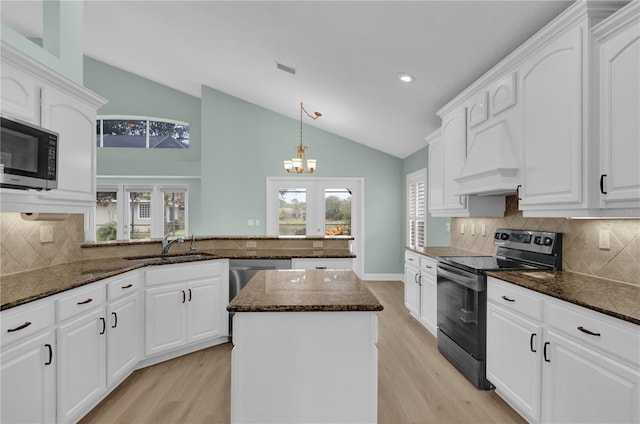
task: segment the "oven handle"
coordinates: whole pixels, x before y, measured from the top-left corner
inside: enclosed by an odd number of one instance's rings
[[[470,277],[446,270],[440,265],[438,265],[437,274],[438,276],[442,276],[456,283],[464,286],[476,292],[480,292],[484,291],[481,282],[475,277]]]

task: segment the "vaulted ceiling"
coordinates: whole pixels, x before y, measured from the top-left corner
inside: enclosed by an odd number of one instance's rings
[[[569,6],[571,1],[209,1],[91,1],[84,4],[84,52],[88,56],[199,98],[201,85],[205,85],[298,120],[300,101],[323,114],[322,119],[307,123],[403,159],[425,146],[424,137],[440,125],[436,111]],[[40,37],[42,33],[42,2],[2,0],[2,22],[28,37]],[[403,83],[395,77],[403,71],[416,77],[413,83]],[[295,75],[278,69],[277,62],[295,69]]]

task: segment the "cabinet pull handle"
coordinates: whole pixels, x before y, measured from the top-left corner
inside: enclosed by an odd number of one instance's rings
[[[114,319],[114,323],[111,328],[116,328],[117,326],[118,319],[117,314],[116,312],[112,312],[112,315]]]
[[[422,275],[419,275],[418,279],[418,283],[420,287],[422,284]]]
[[[578,330],[586,334],[594,336],[601,336],[601,334],[600,333],[596,333],[584,328],[585,327],[580,326],[576,328],[578,329]]]
[[[426,268],[431,269],[432,269],[432,266],[427,265]]]
[[[23,324],[17,327],[10,329],[7,330],[9,333],[21,330],[31,325],[32,323],[27,321]]]
[[[412,262],[415,260],[412,258],[408,258],[408,261]]]
[[[106,322],[105,318],[101,317],[99,319],[101,320],[102,324],[102,331],[99,333],[100,335],[105,334],[106,330]]]
[[[532,333],[530,337],[530,348],[531,352],[537,352],[537,350],[535,350],[533,344],[534,338],[537,334],[536,333]]]
[[[417,284],[419,284],[418,281],[419,274],[415,274],[414,277],[414,282]]]
[[[503,299],[506,301],[511,302],[515,302],[515,299],[512,299],[508,297],[503,295],[502,298]]]
[[[325,270],[328,268],[325,266],[316,266],[315,269],[320,270]]]
[[[188,290],[189,295],[188,298],[189,303],[192,299],[192,291],[190,287]]]
[[[600,179],[599,186],[600,184],[600,190],[602,194],[607,194],[607,193],[604,189],[604,180],[607,175],[608,174],[601,174]]]
[[[77,305],[82,305],[87,304],[93,301],[93,299],[91,298],[89,298],[85,300],[80,302],[77,302]]]
[[[46,346],[48,349],[48,361],[43,365],[50,365],[52,364],[53,354],[52,346],[49,344],[45,344],[45,348]]]
[[[517,185],[516,190],[516,195],[518,200],[522,200],[522,198],[520,196],[520,190],[522,187],[522,185]]]
[[[131,284],[128,284],[124,286],[120,287],[123,289],[127,289],[132,287],[134,285],[130,283]]]
[[[546,342],[544,343],[543,354],[545,362],[552,362],[548,359],[547,354],[547,348],[549,344],[550,346],[550,342]]]
[[[183,295],[182,303],[185,303],[186,301],[186,294],[184,290],[182,290],[182,297]]]

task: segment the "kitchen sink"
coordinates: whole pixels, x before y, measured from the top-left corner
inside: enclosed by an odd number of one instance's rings
[[[150,256],[141,256],[127,257],[123,258],[134,262],[150,263],[159,262],[157,263],[180,261],[185,260],[208,259],[217,258],[218,256],[214,254],[204,253],[187,253],[183,254],[160,255]]]

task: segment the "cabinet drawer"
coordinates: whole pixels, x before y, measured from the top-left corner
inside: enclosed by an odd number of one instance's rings
[[[223,261],[216,260],[197,263],[188,263],[177,265],[164,265],[154,266],[145,271],[145,286],[151,286],[160,284],[173,283],[179,281],[187,281],[214,276],[221,275],[224,271]]]
[[[418,254],[407,250],[405,250],[405,263],[411,264],[417,268],[420,267],[420,258],[422,256]]]
[[[14,308],[10,310],[1,312],[1,334],[0,339],[3,347],[23,339],[27,336],[34,334],[54,324],[54,309],[53,302],[47,300],[37,303],[32,303]]]
[[[512,284],[496,279],[492,277],[488,277],[488,281],[487,296],[488,300],[502,307],[527,316],[538,321],[542,321],[543,315],[543,300],[542,296],[530,290],[522,288]]]
[[[353,266],[353,262],[351,258],[324,258],[316,259],[294,258],[292,261],[292,269],[328,269],[347,270],[351,270]]]
[[[121,276],[115,277],[107,282],[107,299],[110,301],[114,300],[126,295],[138,292],[140,285],[140,278],[138,272],[133,272],[125,274]]]
[[[104,284],[100,283],[94,283],[85,288],[84,287],[75,289],[57,299],[56,304],[57,318],[58,323],[74,316],[102,305],[104,305],[106,298],[106,293]]]
[[[428,278],[436,279],[436,275],[437,263],[434,259],[424,256],[420,256],[420,267],[423,277]]]
[[[633,364],[636,369],[640,367],[640,326],[635,325],[567,302],[554,300],[548,302],[548,317],[549,327],[565,334],[587,345],[610,355],[621,358]],[[593,333],[588,335],[587,331]]]

